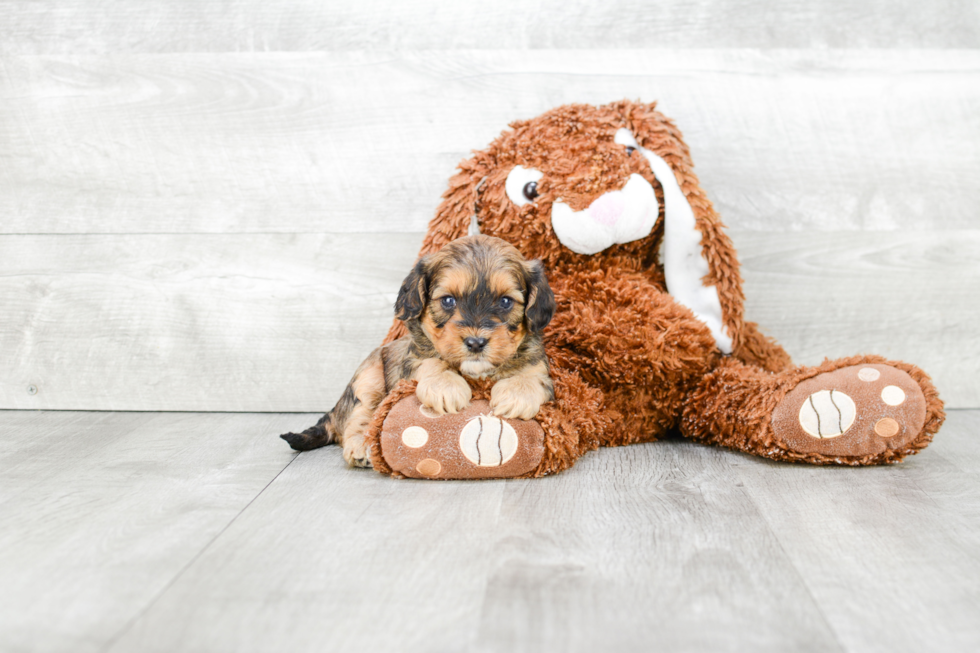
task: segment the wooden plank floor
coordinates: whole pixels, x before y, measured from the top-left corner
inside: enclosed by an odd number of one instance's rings
[[[313,415],[1,411],[0,424],[0,651],[557,651],[634,650],[873,651],[978,650],[980,633],[980,410],[953,411],[930,449],[898,466],[855,470],[779,464],[677,440],[592,453],[566,474],[535,480],[468,482],[399,481],[345,467],[335,446],[295,456],[275,434],[307,425]]]

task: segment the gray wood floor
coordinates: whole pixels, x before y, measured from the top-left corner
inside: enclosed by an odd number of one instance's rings
[[[0,411],[0,651],[22,651],[630,651],[915,651],[978,650],[980,634],[980,410],[953,411],[931,448],[895,467],[854,469],[820,468],[779,464],[677,440],[592,453],[564,475],[529,481],[445,482],[395,481],[369,471],[347,470],[335,446],[295,456],[275,435],[308,424],[314,415]]]

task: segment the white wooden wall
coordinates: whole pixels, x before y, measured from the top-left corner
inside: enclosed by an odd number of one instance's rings
[[[386,333],[396,289],[413,261],[422,233],[457,162],[492,139],[507,123],[567,102],[603,103],[622,98],[657,100],[685,131],[701,179],[741,250],[750,318],[759,322],[802,363],[869,351],[916,362],[933,375],[950,407],[980,407],[980,4],[972,0],[932,2],[826,0],[730,3],[722,0],[493,2],[297,1],[24,2],[0,0],[0,408],[237,411],[320,411],[331,407],[357,363]]]

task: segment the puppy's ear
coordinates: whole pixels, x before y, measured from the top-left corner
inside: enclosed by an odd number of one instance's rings
[[[430,256],[425,256],[420,259],[403,282],[399,291],[395,304],[395,316],[398,320],[407,321],[418,319],[421,315],[427,302],[428,288],[430,280]]]
[[[539,333],[551,322],[556,307],[554,295],[548,283],[543,264],[539,259],[525,263],[525,279],[528,291],[527,299],[525,307],[525,317],[529,330],[533,333]]]

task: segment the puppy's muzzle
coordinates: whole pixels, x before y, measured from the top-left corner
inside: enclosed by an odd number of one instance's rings
[[[488,338],[478,337],[471,337],[464,338],[464,344],[469,351],[473,353],[481,353],[488,343]]]

